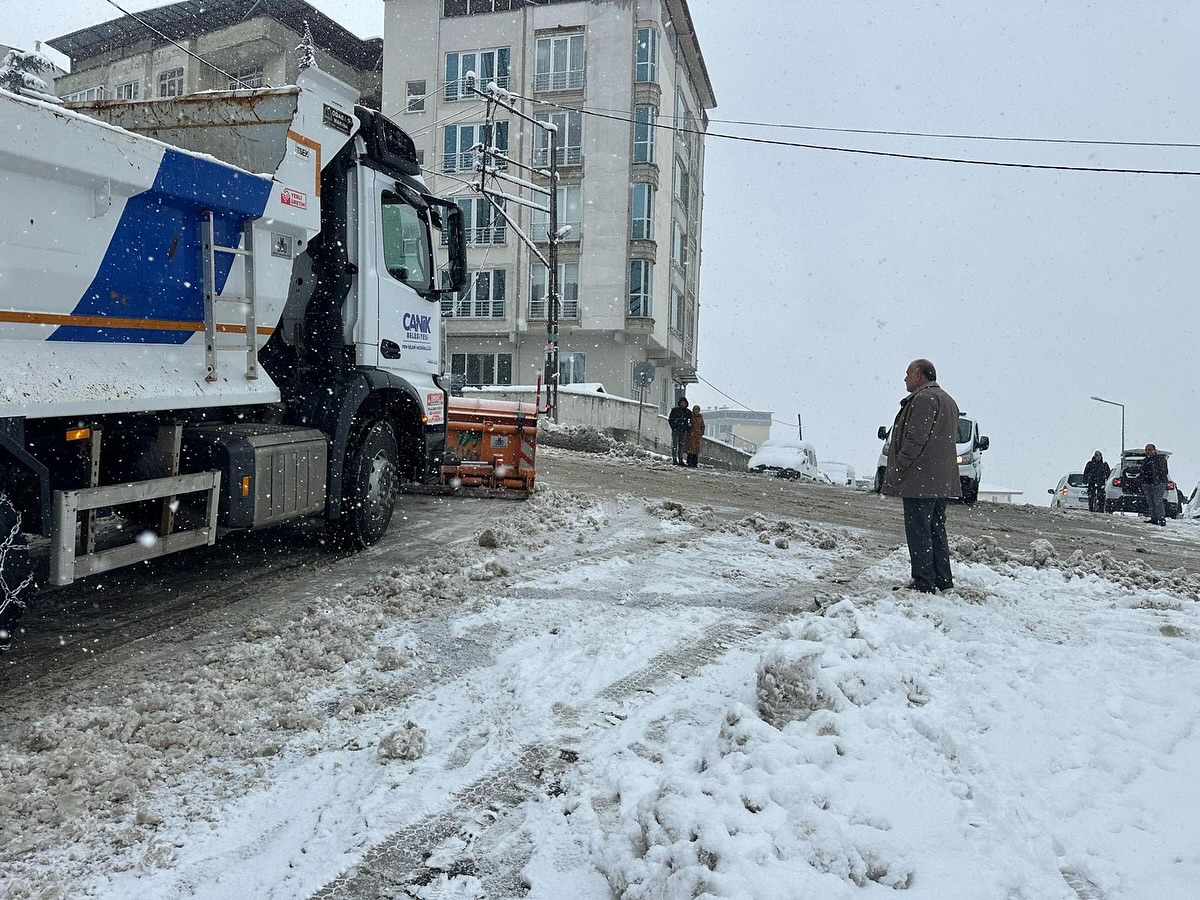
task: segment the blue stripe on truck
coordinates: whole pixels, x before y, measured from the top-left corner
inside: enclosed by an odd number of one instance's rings
[[[261,218],[272,189],[272,179],[250,174],[215,161],[167,149],[151,189],[129,198],[97,274],[72,312],[77,315],[176,321],[203,322],[201,231],[202,211],[213,210],[217,244],[227,246],[237,245],[243,220]],[[61,326],[47,340],[63,341],[183,344],[195,331]],[[217,292],[223,289],[234,259],[230,254],[216,254]]]

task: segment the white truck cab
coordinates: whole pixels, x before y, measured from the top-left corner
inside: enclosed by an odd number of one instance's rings
[[[959,469],[963,502],[972,506],[977,500],[981,475],[981,454],[989,448],[990,442],[988,436],[980,436],[977,421],[960,413],[956,436],[956,457]],[[887,452],[890,429],[886,426],[880,426],[878,432],[879,439],[884,442],[879,458],[874,483],[874,489],[878,494],[881,490],[887,463]]]

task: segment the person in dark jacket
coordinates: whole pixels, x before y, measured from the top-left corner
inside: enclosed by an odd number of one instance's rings
[[[684,455],[684,446],[691,427],[691,414],[686,397],[680,397],[668,417],[668,422],[672,435],[672,448],[673,464],[681,466],[685,464]]]
[[[1148,443],[1145,447],[1145,457],[1142,464],[1139,477],[1147,503],[1150,524],[1166,526],[1166,519],[1164,497],[1169,477],[1166,457],[1158,454],[1155,445]]]
[[[1089,511],[1098,512],[1105,512],[1105,493],[1107,481],[1112,469],[1103,459],[1101,452],[1097,450],[1085,466],[1083,472],[1088,490]]]
[[[907,586],[926,593],[951,589],[953,584],[946,526],[946,501],[962,496],[955,441],[960,411],[954,399],[937,384],[935,366],[927,359],[917,359],[908,365],[904,381],[909,394],[902,401],[891,431],[882,494],[902,497],[905,529],[910,556],[912,580]]]

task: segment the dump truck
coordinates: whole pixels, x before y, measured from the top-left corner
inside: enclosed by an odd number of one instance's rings
[[[36,586],[29,542],[46,549],[45,581],[53,585],[216,541],[218,534],[319,516],[338,540],[360,548],[378,541],[389,525],[400,483],[440,483],[447,431],[448,381],[443,374],[440,296],[461,286],[466,275],[463,217],[457,204],[431,195],[422,178],[412,137],[379,112],[360,106],[356,90],[314,67],[304,70],[293,87],[206,93],[144,102],[108,101],[73,109],[0,91],[0,187],[5,197],[0,222],[0,643],[4,643]]]

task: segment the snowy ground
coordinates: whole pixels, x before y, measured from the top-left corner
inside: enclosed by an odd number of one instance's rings
[[[906,555],[849,529],[762,516],[729,518],[712,509],[663,499],[542,490],[487,530],[435,561],[353,580],[317,579],[296,599],[196,654],[150,644],[140,665],[96,671],[85,703],[40,695],[41,718],[0,732],[0,885],[8,898],[502,898],[827,898],[885,896],[1025,900],[1196,897],[1200,889],[1199,766],[1200,576],[1033,541],[1019,554],[973,538],[955,541],[957,590],[935,598],[891,589],[906,578]],[[1169,540],[1195,542],[1200,523],[1170,523]]]

